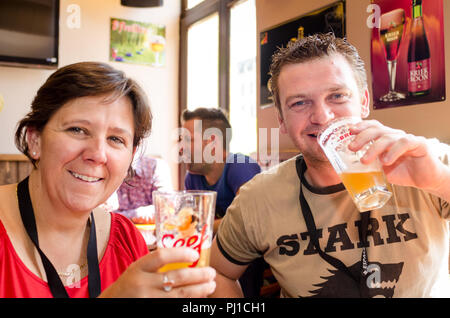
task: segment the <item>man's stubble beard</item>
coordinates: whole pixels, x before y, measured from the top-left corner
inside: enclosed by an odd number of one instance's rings
[[[304,145],[301,145],[301,142],[296,141],[294,144],[296,145],[297,149],[299,149],[305,160],[309,165],[313,165],[317,167],[327,167],[332,166],[322,149],[319,144],[314,145],[315,150],[311,150],[312,147],[308,147]]]
[[[187,165],[187,169],[191,174],[206,175],[211,169],[210,165],[209,165],[205,163],[190,163],[188,164]]]

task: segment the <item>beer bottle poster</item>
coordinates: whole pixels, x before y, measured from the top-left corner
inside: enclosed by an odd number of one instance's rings
[[[445,100],[445,64],[444,41],[443,8],[443,0],[371,0],[375,7],[380,9],[380,17],[378,27],[372,28],[371,45],[372,87],[374,109],[378,109],[442,101]]]

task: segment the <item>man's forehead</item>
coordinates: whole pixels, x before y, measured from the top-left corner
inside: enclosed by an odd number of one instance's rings
[[[293,81],[298,81],[306,85],[311,84],[310,80],[318,80],[318,75],[322,81],[323,79],[323,84],[332,87],[344,85],[349,80],[356,83],[355,75],[348,61],[341,55],[333,55],[298,63],[293,63],[285,65],[281,70],[280,75],[278,79],[278,83],[280,91],[286,86],[288,86]]]
[[[197,132],[198,130],[201,134],[202,128],[202,120],[199,118],[194,118],[182,122],[182,126],[192,132]]]

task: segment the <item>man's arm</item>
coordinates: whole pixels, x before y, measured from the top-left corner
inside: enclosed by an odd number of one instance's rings
[[[248,265],[238,265],[231,262],[226,258],[224,257],[222,253],[219,249],[215,238],[212,243],[210,261],[210,266],[214,268],[217,272],[216,277],[216,288],[214,293],[209,297],[222,298],[234,298],[243,297],[243,293],[238,280],[246,269]]]
[[[388,181],[394,184],[419,188],[450,202],[450,190],[448,186],[450,183],[450,167],[441,160],[437,155],[435,150],[436,146],[431,140],[423,137],[407,134],[400,130],[389,128],[374,120],[367,120],[358,124],[351,130],[356,136],[355,140],[349,145],[349,150],[358,151],[371,141],[372,143],[365,155],[361,159],[361,163],[369,163],[378,158],[382,164]],[[442,148],[447,145],[441,144]]]

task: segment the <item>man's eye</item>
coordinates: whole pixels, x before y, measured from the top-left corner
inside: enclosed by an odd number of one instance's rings
[[[291,104],[289,108],[293,108],[300,107],[304,106],[308,104],[307,101],[301,100],[297,101],[296,101]]]
[[[330,96],[330,98],[331,100],[336,101],[347,101],[349,99],[349,95],[344,93],[335,93]]]

